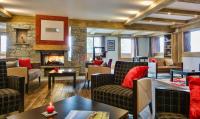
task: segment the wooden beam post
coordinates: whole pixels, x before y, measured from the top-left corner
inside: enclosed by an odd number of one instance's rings
[[[200,0],[177,0],[180,2],[184,2],[191,3],[200,4]]]
[[[149,7],[144,10],[143,10],[137,14],[135,14],[137,15],[127,20],[125,24],[128,25],[130,25],[142,19],[155,12],[156,12],[161,9],[172,3],[176,1],[177,0],[154,0],[156,1],[149,6]]]
[[[188,22],[185,20],[180,20],[170,19],[156,18],[151,17],[147,17],[142,20],[143,21],[147,21],[158,22],[169,23],[180,24],[184,24]]]
[[[200,12],[196,11],[191,11],[185,10],[175,9],[165,8],[160,10],[156,13],[162,14],[166,14],[171,13],[169,14],[175,15],[188,16],[200,15]]]
[[[12,18],[12,15],[0,5],[0,16],[3,17],[8,18]]]

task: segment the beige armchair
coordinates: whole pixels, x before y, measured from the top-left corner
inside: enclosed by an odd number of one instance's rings
[[[11,67],[7,68],[8,77],[9,76],[16,76],[23,77],[25,78],[26,92],[28,93],[29,86],[30,82],[37,78],[39,79],[39,85],[40,83],[41,71],[39,66],[36,64],[32,63],[32,69],[28,69],[27,67]]]
[[[94,65],[88,65],[88,68],[85,69],[86,79],[88,82],[88,87],[89,85],[90,80],[91,82],[91,75],[94,74],[110,74],[111,72],[111,68],[109,67],[100,66]]]

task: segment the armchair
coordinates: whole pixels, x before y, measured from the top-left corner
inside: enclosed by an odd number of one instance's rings
[[[159,87],[155,89],[155,112],[156,110],[155,117],[157,119],[188,119],[189,115],[190,96],[190,93],[188,91],[171,89],[161,88],[160,89]]]
[[[6,62],[4,61],[0,61],[0,115],[2,114],[6,114],[15,111],[20,111],[20,112],[24,111],[24,77],[11,76],[7,76],[7,71]]]
[[[37,65],[39,64],[34,63],[30,64],[32,65],[32,69],[28,69],[27,67],[13,67],[7,68],[8,76],[16,76],[23,77],[25,78],[26,92],[27,93],[28,93],[29,87],[30,82],[35,79],[38,78],[39,82],[40,85],[40,79],[41,75],[40,66]]]
[[[151,97],[151,80],[147,78],[137,79],[139,80],[134,80],[133,83],[134,84],[133,89],[130,89],[122,87],[121,84],[124,78],[127,73],[132,67],[139,66],[145,66],[148,64],[145,62],[129,62],[117,61],[115,67],[114,74],[96,74],[92,75],[91,82],[92,80],[91,91],[91,96],[92,100],[115,106],[121,108],[128,110],[134,117],[134,119],[137,119],[139,112],[140,112],[149,104],[150,108],[152,112]]]

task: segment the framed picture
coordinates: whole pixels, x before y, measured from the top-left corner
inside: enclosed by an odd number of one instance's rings
[[[108,40],[107,43],[107,50],[110,51],[115,51],[115,40]]]
[[[52,16],[37,15],[36,18],[36,44],[56,45],[63,45],[67,43],[68,33],[68,17]]]

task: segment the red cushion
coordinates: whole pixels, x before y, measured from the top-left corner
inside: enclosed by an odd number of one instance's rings
[[[149,62],[152,62],[157,63],[157,59],[155,58],[149,58]]]
[[[101,65],[103,62],[103,60],[94,60],[93,63],[95,65]]]
[[[190,119],[200,119],[200,78],[198,77],[199,78],[193,77],[189,77],[189,81],[190,95]]]
[[[148,66],[139,66],[135,67],[129,70],[129,71],[126,75],[123,81],[122,86],[128,88],[132,89],[133,87],[133,80],[136,80],[142,78],[146,76],[148,71]]]
[[[32,68],[30,59],[28,58],[24,59],[18,59],[19,63],[19,66],[22,67],[28,67],[26,68],[31,69]]]

